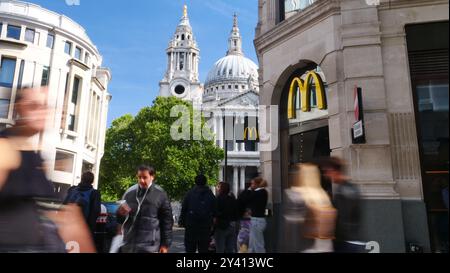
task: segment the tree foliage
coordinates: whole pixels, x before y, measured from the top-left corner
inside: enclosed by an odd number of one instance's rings
[[[195,176],[201,173],[207,177],[210,185],[214,184],[218,178],[219,165],[224,155],[223,150],[215,146],[214,141],[203,138],[197,141],[192,140],[173,140],[170,133],[171,127],[180,117],[170,117],[171,109],[177,105],[183,105],[188,107],[190,114],[190,131],[191,139],[194,133],[193,118],[193,105],[176,98],[158,98],[154,102],[153,106],[142,109],[136,117],[126,115],[114,120],[106,135],[105,153],[102,162],[100,172],[100,188],[104,201],[120,200],[127,188],[136,183],[136,168],[143,163],[155,167],[157,172],[156,183],[164,188],[171,198],[179,201],[187,191],[194,183]],[[206,128],[204,118],[201,119],[202,128]],[[203,130],[207,133],[211,134],[211,130]]]

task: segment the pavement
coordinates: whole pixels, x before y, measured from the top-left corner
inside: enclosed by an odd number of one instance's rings
[[[173,229],[173,240],[171,248],[169,249],[169,253],[185,253],[184,239],[184,235],[185,231],[183,228],[175,227]]]

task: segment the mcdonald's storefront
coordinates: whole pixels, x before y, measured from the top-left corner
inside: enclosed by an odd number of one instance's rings
[[[318,1],[284,19],[282,0],[260,1],[260,13],[255,43],[260,65],[260,105],[279,105],[279,131],[275,133],[279,144],[274,151],[261,151],[261,172],[270,184],[270,203],[273,213],[266,235],[268,251],[281,251],[283,192],[292,185],[289,178],[295,165],[331,155],[344,159],[347,163],[347,173],[362,193],[361,241],[376,242],[381,253],[428,252],[448,252],[448,93],[448,1],[392,1],[378,5],[369,5],[363,0]],[[355,125],[362,121],[361,137],[358,141]],[[361,92],[361,96],[355,96],[356,86]]]

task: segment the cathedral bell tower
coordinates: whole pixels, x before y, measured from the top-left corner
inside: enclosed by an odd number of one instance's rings
[[[194,37],[188,16],[187,6],[184,6],[183,15],[176,29],[176,31],[166,51],[168,60],[167,70],[163,79],[160,83],[160,96],[165,97],[173,96],[178,98],[196,103],[201,103],[202,95],[202,86],[199,80],[199,69],[200,51]]]

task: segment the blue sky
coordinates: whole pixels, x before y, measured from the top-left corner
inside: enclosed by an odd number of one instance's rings
[[[159,82],[163,77],[167,63],[165,50],[182,15],[183,5],[188,4],[190,21],[201,51],[200,72],[200,79],[203,83],[209,70],[217,60],[225,55],[227,48],[227,40],[231,30],[233,13],[239,14],[239,22],[246,56],[257,63],[256,55],[253,44],[254,32],[257,22],[257,0],[130,0],[126,1],[110,0],[79,0],[80,6],[70,6],[66,4],[75,0],[28,0],[46,8],[69,17],[83,26],[103,57],[103,66],[111,68],[113,79],[108,89],[113,96],[108,115],[108,127],[112,120],[128,113],[135,115],[142,108],[150,105],[159,92]]]

